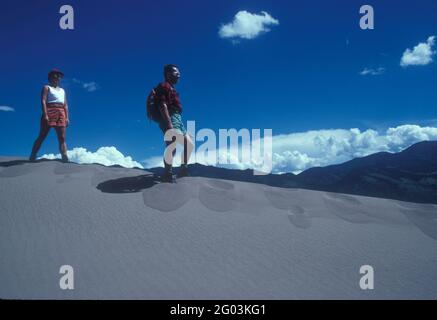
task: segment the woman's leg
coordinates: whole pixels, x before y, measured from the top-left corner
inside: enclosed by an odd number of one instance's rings
[[[67,154],[66,137],[66,127],[55,127],[55,128],[57,135],[59,145],[59,149],[62,156],[62,159],[66,158]]]
[[[39,136],[38,136],[33,145],[33,146],[30,158],[29,160],[31,161],[35,161],[36,159],[37,154],[42,144],[50,130],[50,127],[44,122],[42,122],[40,128]]]

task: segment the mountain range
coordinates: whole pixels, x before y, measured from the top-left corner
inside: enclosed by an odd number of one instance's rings
[[[437,141],[424,141],[415,144],[398,153],[380,152],[363,157],[354,159],[341,164],[332,165],[324,167],[314,167],[306,170],[296,175],[292,173],[280,174],[270,174],[256,177],[250,169],[245,170],[231,169],[194,164],[190,166],[190,172],[192,176],[205,177],[264,184],[276,187],[289,188],[297,188],[359,195],[421,203],[432,203],[437,204]],[[156,173],[161,172],[162,168],[154,168],[149,170]]]

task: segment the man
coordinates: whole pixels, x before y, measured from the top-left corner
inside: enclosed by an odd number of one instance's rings
[[[184,126],[181,115],[182,111],[182,106],[180,102],[178,94],[174,87],[178,82],[180,78],[180,71],[176,65],[170,64],[164,67],[164,75],[165,81],[161,83],[155,88],[156,104],[160,111],[160,115],[158,123],[164,135],[166,142],[166,148],[164,156],[165,171],[161,181],[171,183],[175,182],[172,169],[175,152],[176,142],[181,144],[185,147],[182,153],[181,166],[178,173],[178,177],[189,176],[187,165],[194,145]]]
[[[48,79],[49,84],[44,86],[42,90],[41,97],[42,114],[40,122],[40,130],[38,138],[34,142],[31,154],[29,158],[30,161],[35,161],[41,145],[52,127],[56,130],[59,145],[59,149],[62,157],[62,162],[68,162],[66,140],[66,128],[69,124],[69,116],[68,105],[65,91],[60,86],[60,82],[64,75],[60,70],[54,69],[49,72]]]

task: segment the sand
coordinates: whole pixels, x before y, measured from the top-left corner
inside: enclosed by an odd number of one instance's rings
[[[258,184],[197,177],[180,179],[177,184],[158,184],[150,172],[143,170],[44,161],[36,163],[10,162],[15,159],[2,157],[0,166],[0,298],[61,299],[401,299],[437,299],[437,205],[411,203],[391,200],[299,189],[283,189]],[[359,285],[361,265],[371,265],[375,271],[374,290],[362,290]],[[61,265],[71,265],[74,269],[74,290],[61,290],[59,284]]]

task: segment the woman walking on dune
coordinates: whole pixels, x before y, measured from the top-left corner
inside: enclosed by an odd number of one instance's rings
[[[66,140],[66,128],[69,124],[69,116],[67,100],[65,92],[60,86],[60,81],[64,75],[60,70],[54,69],[49,72],[48,77],[49,84],[44,86],[42,90],[41,96],[42,114],[40,124],[40,132],[38,138],[35,140],[29,160],[31,161],[35,161],[41,145],[52,127],[55,128],[59,144],[59,148],[63,162],[68,162]]]

